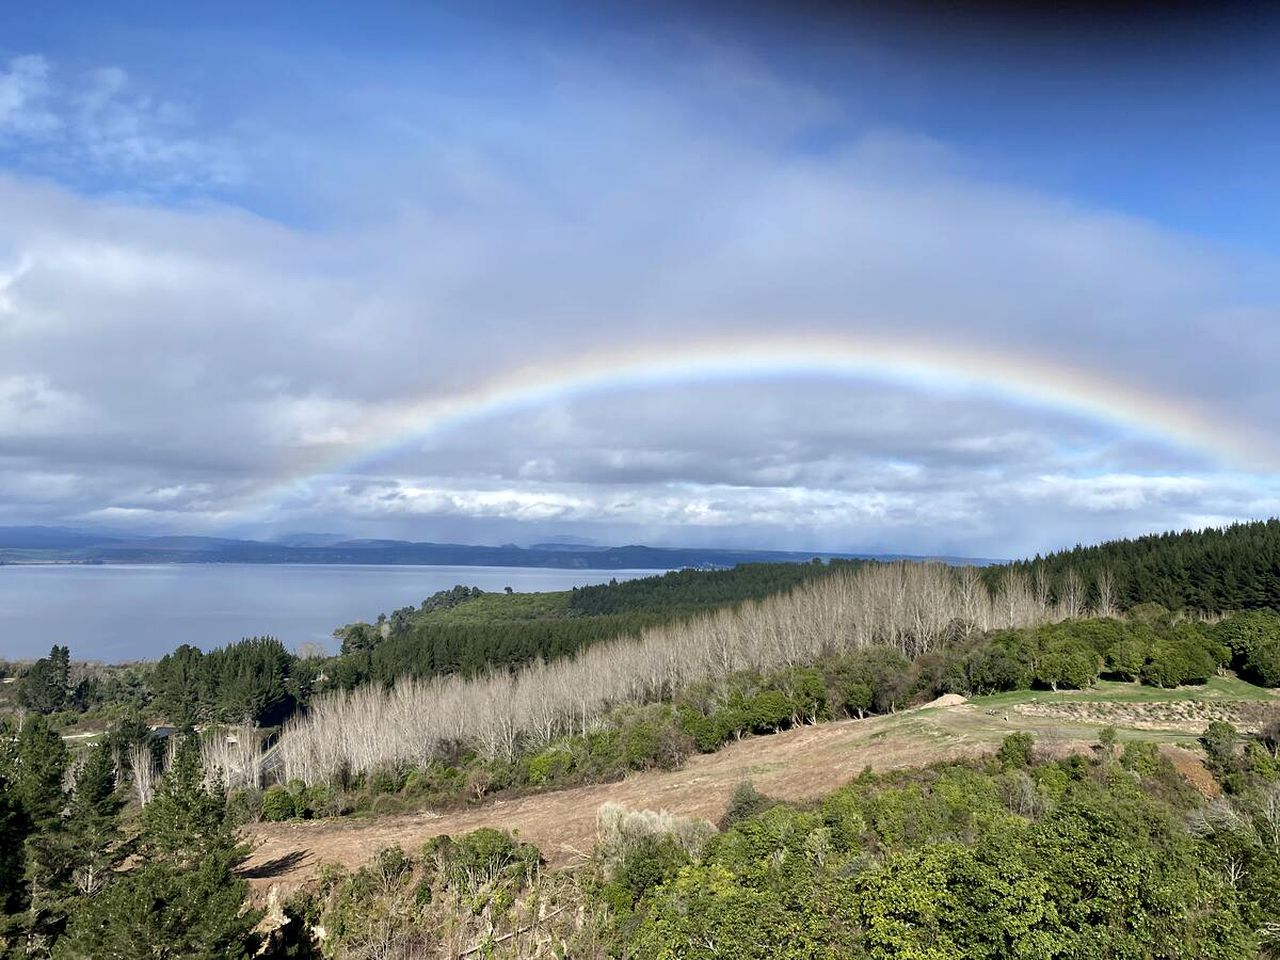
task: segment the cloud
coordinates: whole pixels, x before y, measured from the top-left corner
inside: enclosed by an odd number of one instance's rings
[[[10,59],[6,69],[0,71],[0,136],[46,137],[60,127],[60,121],[46,106],[49,96],[49,65],[43,57],[28,55]]]
[[[1020,355],[1186,403],[1230,431],[1267,431],[1280,406],[1269,364],[1280,351],[1274,266],[1132,217],[993,181],[943,142],[853,123],[825,98],[728,53],[636,77],[634,63],[556,56],[519,96],[473,90],[455,76],[387,93],[334,77],[334,116],[353,125],[340,136],[297,130],[286,110],[255,156],[253,179],[305,200],[314,217],[284,223],[235,203],[163,204],[146,181],[212,191],[235,180],[239,152],[223,147],[184,110],[138,90],[131,70],[104,69],[70,80],[44,63],[8,67],[0,97],[0,129],[68,162],[111,172],[118,190],[86,191],[72,174],[59,185],[16,172],[0,179],[0,522],[56,520],[181,530],[335,529],[439,539],[526,540],[567,529],[615,539],[1005,554],[1215,517],[1243,517],[1277,509],[1274,482],[1162,437],[988,391],[877,379],[774,378],[766,382],[678,383],[561,398],[410,439],[381,459],[360,457],[370,426],[414,398],[467,393],[503,373],[600,349],[725,337],[868,335]],[[819,151],[794,146],[815,126],[832,131]]]
[[[196,119],[176,101],[158,98],[139,89],[126,71],[116,66],[101,67],[80,75],[59,70],[42,55],[26,55],[13,58],[0,72],[0,153],[7,146],[16,151],[16,165],[32,172],[53,175],[80,186],[93,186],[99,191],[151,196],[172,194],[180,190],[220,188],[238,184],[247,175],[241,149],[230,138],[197,131]]]

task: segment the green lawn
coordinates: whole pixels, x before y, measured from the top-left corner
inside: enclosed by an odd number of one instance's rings
[[[427,622],[450,623],[489,623],[496,621],[559,619],[567,617],[570,591],[539,593],[489,593],[467,600],[448,610],[433,611],[425,617]]]

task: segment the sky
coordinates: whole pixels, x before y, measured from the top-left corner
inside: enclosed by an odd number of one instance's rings
[[[271,537],[303,531],[455,542],[528,544],[556,536],[601,542],[1011,557],[1155,530],[1213,525],[1279,514],[1280,194],[1280,17],[1248,4],[769,4],[176,4],[71,2],[0,9],[0,525],[45,524],[114,531]]]

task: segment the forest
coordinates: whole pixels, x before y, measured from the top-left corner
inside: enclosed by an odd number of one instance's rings
[[[1070,549],[983,570],[992,584],[1009,570],[1017,570],[1033,580],[1039,578],[1061,591],[1074,575],[1097,600],[1096,587],[1104,573],[1109,575],[1110,600],[1121,611],[1142,603],[1157,603],[1171,610],[1190,610],[1212,614],[1239,610],[1280,608],[1280,519],[1274,519],[1199,530],[1162,533]]]

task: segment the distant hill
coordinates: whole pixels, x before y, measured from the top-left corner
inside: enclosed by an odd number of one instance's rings
[[[214,563],[499,566],[574,569],[632,569],[727,568],[743,563],[771,562],[800,563],[814,559],[928,559],[985,564],[993,561],[971,558],[761,550],[650,547],[644,545],[606,546],[556,541],[521,547],[515,545],[491,546],[375,539],[350,539],[327,543],[325,535],[305,535],[269,542],[198,536],[110,537],[52,527],[0,527],[0,563]]]
[[[60,527],[40,526],[12,526],[0,528],[0,549],[67,551],[121,542],[117,538]]]

